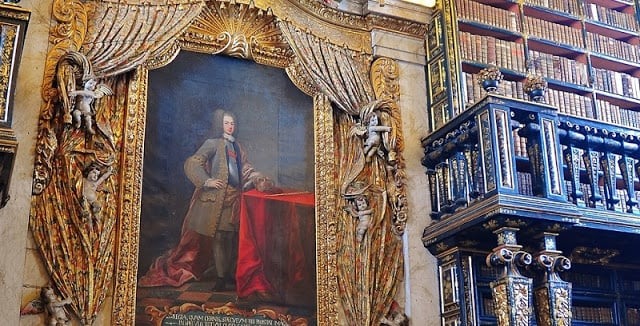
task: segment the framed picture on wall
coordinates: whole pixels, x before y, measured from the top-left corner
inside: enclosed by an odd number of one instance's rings
[[[277,325],[282,316],[309,325],[316,324],[316,299],[313,101],[293,85],[283,70],[262,65],[246,60],[182,51],[172,63],[149,73],[148,107],[145,139],[136,307],[136,325]]]

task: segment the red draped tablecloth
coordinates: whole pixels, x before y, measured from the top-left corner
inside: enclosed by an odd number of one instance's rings
[[[268,194],[252,190],[244,193],[241,200],[238,256],[236,278],[238,298],[246,298],[255,293],[267,294],[277,301],[302,304],[315,300],[315,239],[314,194],[307,192],[287,192],[276,194]]]

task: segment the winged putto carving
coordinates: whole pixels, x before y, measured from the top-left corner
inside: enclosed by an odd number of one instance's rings
[[[61,58],[57,66],[56,79],[58,86],[59,97],[63,105],[64,114],[63,118],[65,124],[73,124],[75,128],[81,128],[84,121],[84,128],[91,134],[96,134],[93,125],[93,117],[95,114],[94,101],[106,95],[113,95],[113,91],[106,85],[102,83],[98,83],[97,77],[93,75],[91,66],[87,58],[82,54],[78,52],[70,52]],[[82,81],[82,88],[78,87],[78,81]]]
[[[92,105],[95,99],[101,98],[105,95],[113,95],[113,91],[109,87],[102,83],[98,84],[97,80],[93,78],[90,78],[84,82],[84,89],[80,90],[72,90],[68,93],[72,103],[75,102],[71,113],[73,117],[74,126],[77,128],[81,128],[81,122],[83,119],[85,128],[90,134],[95,134],[92,124],[92,117],[95,113]]]
[[[386,133],[387,135],[392,129],[392,128],[381,123],[380,118],[374,110],[375,107],[380,105],[380,103],[387,103],[383,101],[375,101],[366,106],[361,115],[363,117],[362,122],[358,122],[351,128],[350,133],[351,136],[358,136],[364,139],[363,148],[366,162],[370,162],[373,156],[377,154],[384,158],[383,145],[387,151],[387,141],[382,141],[387,139]]]

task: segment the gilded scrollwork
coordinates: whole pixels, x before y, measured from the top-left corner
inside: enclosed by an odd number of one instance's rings
[[[553,294],[555,301],[555,305],[553,313],[554,318],[557,326],[567,326],[571,325],[572,316],[571,307],[571,296],[570,291],[566,288],[555,288]]]
[[[511,325],[520,325],[525,326],[529,324],[531,318],[532,286],[532,280],[520,274],[519,267],[524,267],[532,263],[532,257],[529,253],[519,250],[523,247],[517,244],[516,237],[517,228],[503,227],[493,232],[498,235],[498,245],[486,258],[487,266],[497,267],[503,271],[497,281],[491,282],[495,310],[498,318],[498,325],[502,326]]]
[[[509,303],[507,289],[507,285],[503,283],[497,285],[492,288],[492,293],[494,304],[495,309],[494,309],[497,319],[499,325],[509,325],[510,318],[508,309],[503,309],[503,307],[508,307]]]
[[[375,94],[377,99],[388,98],[395,102],[399,101],[400,92],[399,79],[399,68],[395,61],[387,58],[379,58],[373,62],[371,69],[371,79]]]
[[[135,71],[128,86],[126,101],[127,110],[123,111],[124,129],[129,131],[123,139],[122,149],[123,159],[121,166],[122,179],[130,181],[124,183],[122,189],[122,208],[120,220],[121,227],[118,231],[118,236],[120,240],[116,249],[119,260],[116,266],[116,278],[114,282],[114,293],[121,295],[121,300],[113,301],[112,320],[114,325],[129,325],[135,314],[135,300],[137,273],[137,259],[138,255],[140,226],[138,213],[140,208],[141,202],[143,155],[143,150],[147,104],[148,71],[141,67]]]
[[[334,122],[332,105],[326,96],[318,94],[314,97],[314,132],[318,141],[315,142],[316,160],[318,167],[315,171],[315,180],[325,180],[325,182],[317,183],[316,192],[326,194],[317,198],[316,206],[321,209],[316,210],[318,223],[316,230],[318,239],[326,239],[326,241],[317,241],[318,252],[326,253],[318,256],[318,266],[324,266],[324,268],[318,268],[318,307],[319,313],[318,320],[319,324],[332,325],[339,324],[337,317],[338,305],[338,287],[337,278],[331,276],[336,275],[338,244],[337,237],[338,229],[337,222],[330,217],[335,213],[333,206],[337,199],[334,189],[338,186],[332,176],[334,172],[332,167],[336,164],[334,153],[336,149],[333,139]]]
[[[513,290],[515,295],[513,300],[515,311],[515,323],[512,325],[521,326],[530,326],[530,300],[531,302],[530,284],[522,283],[517,283],[513,285]]]
[[[180,39],[183,49],[213,54],[223,54],[234,57],[253,60],[259,63],[282,68],[290,67],[294,54],[277,26],[277,20],[270,8],[264,9],[256,8],[252,1],[247,5],[234,2],[227,3],[211,1],[207,5]]]
[[[556,241],[557,233],[545,232],[541,236],[541,250],[535,256],[533,266],[542,271],[543,275],[540,280],[535,291],[536,318],[539,325],[545,326],[571,325],[571,283],[563,281],[558,274],[571,268],[571,261],[567,258],[561,255],[561,251],[557,250]]]

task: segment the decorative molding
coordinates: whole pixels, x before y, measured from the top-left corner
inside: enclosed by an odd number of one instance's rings
[[[118,201],[122,204],[118,234],[119,241],[116,248],[118,260],[116,267],[116,275],[114,292],[118,295],[119,300],[114,300],[112,311],[112,325],[130,325],[135,318],[135,300],[138,266],[139,237],[140,229],[139,218],[141,202],[144,139],[147,104],[148,70],[142,67],[134,73],[128,86],[127,109],[125,113],[125,128],[128,132],[123,141],[123,157],[121,165],[121,180],[129,180],[122,183],[121,196]]]
[[[318,310],[318,325],[338,325],[338,295],[339,291],[337,277],[337,246],[337,221],[333,217],[336,213],[335,204],[338,199],[335,190],[338,186],[333,175],[333,168],[336,163],[334,155],[336,148],[333,138],[334,122],[332,105],[326,96],[318,94],[314,98],[314,131],[316,140],[314,144],[316,152],[316,167],[315,173],[316,185],[316,192],[326,195],[316,197],[316,220],[318,224],[316,228],[317,246],[316,250],[323,254],[317,254]]]
[[[377,14],[368,14],[366,19],[369,29],[379,29],[394,32],[421,39],[425,39],[427,32],[427,25],[423,23],[409,21],[393,17],[390,17]]]

